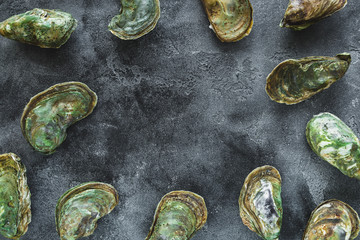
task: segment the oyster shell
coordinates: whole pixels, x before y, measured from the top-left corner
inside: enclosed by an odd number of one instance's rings
[[[96,228],[98,219],[110,213],[119,202],[119,197],[115,188],[111,185],[99,182],[87,182],[89,183],[84,183],[72,188],[62,195],[56,206],[56,226],[58,234],[62,240],[72,240],[92,235]]]
[[[54,152],[57,147],[66,139],[66,130],[69,126],[91,114],[97,103],[97,95],[86,85],[79,82],[67,82],[65,83],[57,84],[38,94],[32,97],[30,101],[25,108],[21,120],[21,127],[23,134],[26,139],[34,149],[40,152],[49,154]]]
[[[342,78],[348,69],[351,62],[351,57],[349,53],[337,54],[335,57],[308,57],[297,60],[295,59],[289,59],[279,64],[267,77],[266,90],[267,93],[272,100],[279,103],[294,104],[304,101],[319,92],[330,87],[333,83]]]
[[[348,0],[290,0],[287,10],[286,9],[285,15],[280,24],[280,27],[285,27],[292,28],[296,30],[301,30],[306,28],[322,19],[327,17],[340,10],[346,6]]]
[[[120,14],[115,16],[111,21],[108,26],[111,33],[123,40],[133,40],[139,38],[148,33],[154,29],[160,17],[160,4],[159,0],[121,0],[122,7],[120,10]]]
[[[0,155],[0,227],[0,234],[7,238],[14,239],[18,239],[28,231],[28,225],[31,221],[31,209],[30,192],[27,184],[26,169],[24,165],[20,162],[20,158],[16,155],[12,153],[9,153]]]
[[[346,124],[333,114],[325,112],[314,116],[308,123],[306,129],[306,137],[309,144],[313,151],[324,160],[340,170],[344,174],[350,177],[360,179],[360,142],[354,133]]]
[[[278,239],[280,233],[282,222],[282,216],[283,212],[282,208],[281,189],[281,177],[277,169],[271,166],[266,165],[266,166],[259,167],[252,171],[246,178],[240,193],[239,201],[240,215],[243,222],[248,228],[256,233],[264,239],[269,240]]]
[[[253,10],[251,4],[249,0],[202,0],[206,12],[212,28],[216,34],[219,39],[223,42],[235,42],[249,35],[251,31],[253,24]]]
[[[187,191],[174,191],[165,195],[161,200],[157,207],[152,226],[146,240],[174,239],[183,240],[189,239],[206,223],[207,217],[207,209],[203,198],[197,194]]]
[[[335,240],[344,240],[355,239],[359,232],[359,218],[357,212],[353,209],[347,204],[341,201],[333,199],[335,200],[329,200],[322,203],[313,211],[308,222],[306,229],[303,236],[303,240],[324,240],[328,239]]]
[[[77,26],[77,20],[72,17],[71,14],[58,10],[40,9],[36,8],[32,10],[18,15],[13,16],[6,20],[0,23],[0,34],[5,37],[14,40],[44,48],[58,48],[65,44]]]

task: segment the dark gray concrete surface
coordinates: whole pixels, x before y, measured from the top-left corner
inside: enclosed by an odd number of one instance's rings
[[[280,239],[287,240],[300,239],[312,210],[324,200],[335,198],[346,202],[360,212],[359,181],[347,177],[314,154],[306,142],[305,127],[308,120],[315,114],[326,111],[336,114],[360,136],[359,66],[360,28],[359,16],[360,4],[351,0],[343,10],[304,31],[298,32],[277,27],[287,6],[288,0],[253,0],[254,26],[250,35],[237,43],[221,43],[208,27],[209,23],[200,0],[187,1],[161,0],[161,19],[153,32],[135,41],[122,41],[107,31],[107,25],[120,7],[120,0],[97,1],[91,0],[0,0],[1,20],[36,7],[65,10],[79,20],[79,25],[66,45],[58,50],[44,49],[0,38],[0,153],[13,152],[19,155],[26,166],[29,186],[32,194],[32,220],[27,233],[22,239],[59,239],[55,228],[54,211],[58,198],[69,188],[86,181],[101,181],[112,184],[120,193],[120,203],[113,212],[99,221],[98,228],[88,239],[124,239],[139,240],[145,238],[151,225],[156,205],[164,194],[173,190],[190,190],[205,197],[209,213],[207,224],[194,236],[193,240],[230,240],[261,239],[241,223],[237,201],[245,176],[256,167],[269,164],[279,169],[283,179],[283,225]],[[22,135],[19,122],[24,107],[32,96],[53,85],[64,81],[82,81],[97,93],[99,102],[92,115],[70,127],[66,140],[53,155],[45,156],[33,151]],[[352,53],[353,62],[346,75],[329,89],[302,103],[292,106],[282,105],[271,101],[264,91],[266,77],[279,62],[288,58],[299,58],[312,55],[333,56],[344,51]]]

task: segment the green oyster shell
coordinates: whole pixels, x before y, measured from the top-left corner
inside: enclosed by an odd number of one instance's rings
[[[113,17],[111,21],[108,26],[108,28],[111,32],[113,34],[121,39],[126,40],[133,40],[139,38],[148,33],[154,29],[160,17],[160,4],[159,0],[121,0],[122,7],[120,10],[120,14]]]
[[[348,69],[351,62],[351,57],[349,53],[343,53],[332,57],[315,56],[303,58],[298,60],[292,59],[287,60],[279,64],[267,77],[266,90],[267,93],[272,100],[279,103],[294,104],[301,102],[311,97],[321,91],[330,87],[333,83],[342,78]]]
[[[313,151],[324,160],[340,170],[344,174],[350,177],[360,179],[360,144],[358,139],[354,133],[346,124],[333,114],[329,113],[321,113],[314,116],[308,123],[306,129],[306,137],[309,144]]]
[[[6,20],[0,23],[0,34],[7,38],[29,44],[38,46],[42,48],[58,48],[65,44],[70,37],[72,32],[74,31],[77,25],[77,20],[72,17],[71,14],[57,10],[40,9],[36,8],[32,10],[18,15],[13,16]]]
[[[305,240],[345,240],[354,239],[358,236],[359,232],[359,219],[358,215],[354,209],[353,209],[347,204],[338,200],[332,199],[334,200],[329,200],[322,203],[312,212],[302,239]]]
[[[279,27],[284,27],[291,28],[295,30],[301,30],[306,28],[322,19],[327,17],[340,10],[346,6],[348,0],[290,0],[288,7],[282,20]]]
[[[18,239],[27,232],[28,225],[31,221],[31,209],[30,192],[27,184],[26,169],[24,165],[20,162],[20,158],[16,155],[12,153],[8,153],[0,155],[0,234],[7,238],[14,239]]]
[[[66,139],[66,131],[69,126],[91,114],[97,103],[97,95],[86,85],[79,82],[67,82],[65,83],[57,84],[38,94],[32,97],[30,101],[25,108],[21,120],[21,127],[23,134],[26,139],[35,150],[47,154],[53,153],[58,146]]]
[[[252,171],[246,178],[240,193],[239,201],[240,215],[243,222],[248,228],[256,233],[264,239],[269,240],[279,239],[282,222],[282,216],[283,212],[282,208],[281,189],[281,177],[277,169],[271,166],[266,165],[266,166],[259,167]]]
[[[89,183],[84,183],[72,188],[62,195],[56,206],[56,226],[58,234],[62,240],[73,240],[93,234],[97,226],[98,219],[110,213],[119,202],[119,197],[115,188],[111,185],[99,182],[87,182]]]
[[[235,42],[249,35],[251,31],[253,24],[253,10],[251,4],[249,0],[202,0],[206,13],[211,24],[211,27],[214,31],[219,39],[223,42]]]
[[[206,223],[207,217],[207,209],[203,198],[197,194],[187,191],[174,191],[165,195],[161,200],[157,207],[152,226],[148,235],[145,240],[169,240],[173,239],[180,240],[188,240]]]

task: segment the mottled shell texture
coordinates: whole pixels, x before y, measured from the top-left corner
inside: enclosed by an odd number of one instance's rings
[[[267,77],[266,90],[267,93],[272,100],[279,103],[294,104],[301,102],[309,98],[323,90],[329,88],[333,83],[342,78],[348,69],[351,62],[351,56],[347,52],[342,54],[339,54],[335,57],[324,57],[320,56],[308,57],[297,60],[295,59],[289,59],[279,64]]]
[[[47,154],[53,153],[58,146],[65,140],[67,128],[74,123],[88,116],[93,110],[97,103],[97,95],[84,84],[79,82],[67,82],[65,83],[57,84],[38,94],[32,98],[25,108],[21,120],[21,128],[24,136],[34,149],[40,152]]]
[[[342,121],[337,117],[330,113],[321,113],[314,116],[308,123],[306,129],[306,137],[309,144],[313,151],[324,160],[340,170],[344,174],[350,177],[360,179],[360,145],[359,140],[352,130]]]
[[[249,35],[251,31],[253,24],[253,10],[251,4],[249,0],[202,0],[204,7],[212,28],[216,34],[219,39],[223,42],[235,42]]]
[[[89,182],[77,186],[67,191],[58,201],[56,208],[56,228],[61,240],[73,240],[93,234],[97,226],[98,219],[110,213],[119,202],[119,197],[117,192],[113,186],[99,182]]]
[[[133,40],[139,38],[148,33],[154,29],[160,17],[160,4],[159,0],[121,0],[121,5],[120,14],[115,16],[111,21],[108,27],[113,34],[121,39],[126,40]]]
[[[5,237],[11,239],[18,239],[27,232],[28,225],[31,221],[31,209],[30,192],[27,183],[26,170],[19,157],[12,153],[0,155],[0,234]]]
[[[354,209],[353,209],[347,204],[338,200],[329,200],[320,204],[312,213],[309,220],[303,236],[303,240],[344,240],[355,239],[359,232],[359,219],[358,215]]]
[[[266,165],[255,169],[248,175],[241,190],[239,200],[240,215],[243,222],[248,228],[256,233],[265,240],[272,240],[279,238],[282,222],[282,216],[283,212],[282,208],[281,189],[281,177],[277,169],[271,166]]]
[[[280,24],[280,27],[286,27],[291,28],[297,30],[301,30],[306,28],[324,18],[329,16],[345,7],[347,3],[347,0],[290,0],[288,7],[286,11],[283,19]]]
[[[194,193],[186,191],[174,191],[165,195],[160,202],[157,207],[152,226],[146,240],[161,240],[159,239],[168,240],[172,239],[183,240],[189,239],[206,223],[207,217],[207,211],[204,199],[200,196]]]
[[[68,13],[58,10],[40,9],[36,8],[32,10],[18,15],[13,16],[6,20],[0,23],[0,34],[10,39],[37,46],[44,48],[58,48],[65,44],[77,26],[77,21]]]

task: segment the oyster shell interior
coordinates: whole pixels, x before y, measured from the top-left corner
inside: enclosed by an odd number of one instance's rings
[[[95,93],[84,84],[79,82],[67,82],[65,83],[57,84],[38,94],[32,98],[25,108],[21,120],[21,127],[23,134],[26,139],[34,149],[40,152],[48,154],[53,153],[58,146],[66,139],[66,131],[69,126],[91,114],[97,103],[97,97]]]
[[[264,239],[269,240],[278,239],[280,233],[282,222],[282,212],[283,214],[281,195],[281,177],[276,168],[266,165],[266,166],[255,168],[247,177],[241,190],[239,200],[240,215],[243,222],[248,228],[256,233]]]
[[[12,153],[8,153],[0,155],[0,234],[7,238],[14,239],[18,239],[27,232],[28,225],[31,221],[31,209],[30,192],[27,184],[26,171],[24,165],[20,162],[20,158],[16,155]]]
[[[207,209],[203,198],[197,194],[187,191],[174,191],[165,195],[161,200],[157,207],[152,226],[146,240],[174,239],[183,240],[189,239],[206,223],[207,217]]]
[[[349,53],[343,53],[333,57],[308,57],[300,59],[290,59],[281,63],[268,75],[266,85],[266,92],[273,101],[280,103],[284,103],[289,105],[301,102],[309,98],[323,90],[328,88],[335,82],[341,78],[347,71],[351,62],[351,57]]]
[[[291,28],[297,30],[301,30],[306,28],[322,19],[327,17],[340,10],[346,6],[348,0],[290,0],[288,7],[282,20],[279,27],[286,27]]]
[[[109,23],[108,28],[111,32],[113,34],[121,39],[126,40],[133,40],[139,38],[148,33],[154,29],[160,17],[160,4],[159,0],[121,0],[121,4],[122,6],[119,14],[112,18],[111,22]]]
[[[96,228],[98,219],[110,213],[119,202],[119,197],[117,192],[113,186],[99,182],[89,182],[77,186],[67,191],[58,201],[56,208],[56,225],[57,231],[62,240],[72,240],[92,235]]]
[[[253,24],[253,10],[251,4],[249,0],[202,0],[204,7],[212,28],[216,34],[219,39],[223,42],[234,42],[240,40],[246,36],[250,34]]]
[[[39,9],[35,8],[36,9],[17,15],[13,16],[0,23],[0,34],[5,37],[14,40],[44,48],[58,48],[65,44],[77,26],[77,20],[72,17],[71,14],[58,10]]]
[[[329,200],[322,203],[312,212],[303,236],[303,240],[324,240],[328,239],[339,240],[345,240],[354,239],[358,236],[359,232],[359,218],[357,212],[353,209],[347,204],[338,200],[332,199],[334,200]]]

